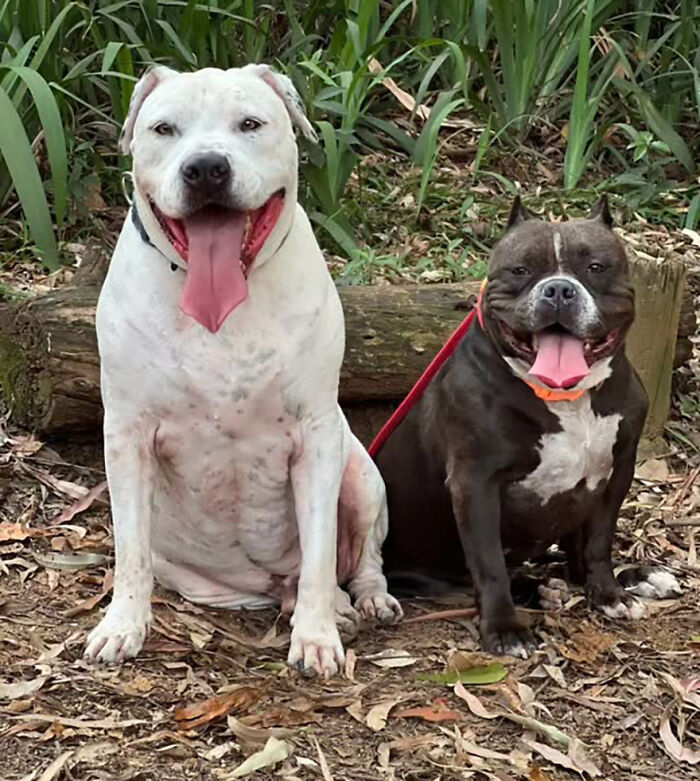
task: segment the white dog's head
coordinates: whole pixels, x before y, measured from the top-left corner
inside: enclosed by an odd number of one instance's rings
[[[243,68],[224,70],[208,68],[192,73],[179,73],[159,65],[149,70],[136,85],[120,141],[121,152],[133,155],[133,174],[140,205],[148,204],[173,249],[187,262],[187,277],[181,308],[215,332],[231,310],[247,296],[247,276],[264,245],[279,243],[289,229],[296,205],[297,175],[297,152],[293,123],[311,140],[317,140],[290,79],[263,65],[249,65]]]

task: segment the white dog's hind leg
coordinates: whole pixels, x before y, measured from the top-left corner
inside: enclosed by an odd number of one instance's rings
[[[342,640],[347,641],[352,639],[358,634],[360,626],[360,616],[357,610],[353,607],[351,599],[347,592],[337,586],[336,588],[334,604],[335,616],[335,620]]]
[[[337,579],[336,572],[336,547],[338,499],[342,474],[347,455],[347,437],[338,406],[320,416],[302,421],[301,440],[297,445],[298,451],[292,460],[291,477],[299,535],[301,558],[296,606],[291,621],[293,627],[288,663],[308,673],[315,671],[325,677],[335,675],[344,663],[345,658],[334,614]]]
[[[388,531],[388,518],[385,487],[378,469],[359,441],[352,434],[350,454],[341,487],[339,515],[340,557],[348,559],[347,565],[341,560],[339,570],[344,581],[347,577],[349,590],[355,601],[355,607],[365,620],[378,620],[382,623],[394,623],[402,618],[403,612],[399,602],[388,593],[387,582],[383,572],[381,549]],[[348,550],[343,544],[343,538],[349,539]],[[359,560],[355,559],[359,545]]]
[[[113,598],[98,626],[89,634],[84,656],[89,659],[104,662],[117,662],[135,656],[142,647],[151,615],[150,599],[153,582],[150,543],[151,515],[155,473],[154,431],[132,423],[128,428],[110,424],[108,412],[105,421],[105,459],[111,500],[115,547],[115,570]]]

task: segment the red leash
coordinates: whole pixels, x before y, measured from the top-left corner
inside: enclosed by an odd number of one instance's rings
[[[373,440],[368,449],[369,454],[373,459],[382,446],[408,413],[421,397],[432,379],[445,362],[453,353],[458,345],[469,330],[474,320],[478,316],[479,322],[483,329],[483,319],[481,309],[481,302],[486,280],[484,280],[478,297],[476,306],[462,322],[449,338],[392,415]]]

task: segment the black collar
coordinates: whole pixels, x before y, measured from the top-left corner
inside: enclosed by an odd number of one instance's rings
[[[138,232],[141,238],[145,243],[158,251],[161,255],[165,256],[155,245],[150,239],[141,220],[137,210],[135,201],[133,201],[131,205],[131,213],[132,221]],[[170,261],[170,267],[172,271],[176,271],[182,267]]]

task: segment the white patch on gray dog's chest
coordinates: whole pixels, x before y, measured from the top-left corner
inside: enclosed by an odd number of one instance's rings
[[[593,490],[603,481],[607,481],[612,473],[613,461],[613,450],[622,416],[618,414],[599,416],[591,408],[590,393],[573,402],[558,402],[550,404],[550,409],[559,419],[562,431],[544,434],[538,444],[540,462],[534,471],[520,482],[520,486],[536,494],[544,504],[555,495],[574,489],[583,479],[588,490]]]

